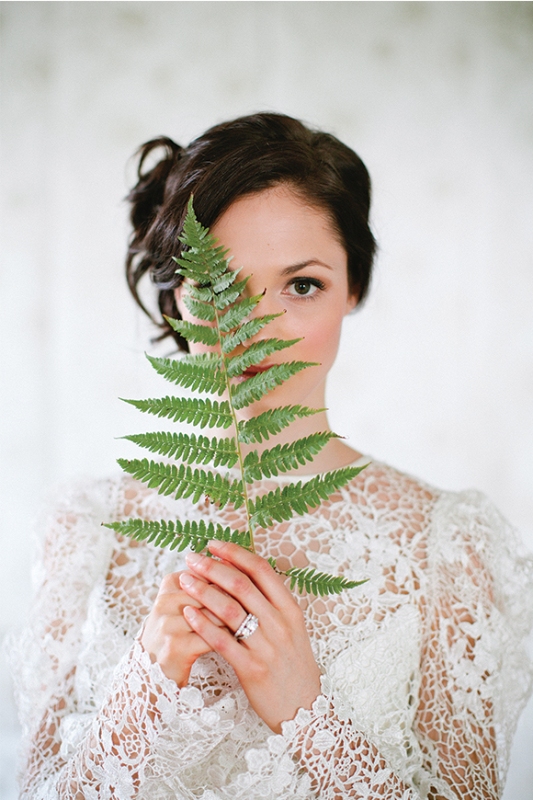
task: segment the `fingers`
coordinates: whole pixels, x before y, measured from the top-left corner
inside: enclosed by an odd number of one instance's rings
[[[165,675],[173,680],[180,688],[187,683],[192,665],[199,656],[209,652],[210,648],[204,639],[196,634],[184,615],[183,610],[186,605],[199,605],[195,600],[190,598],[182,589],[176,590],[176,585],[179,585],[179,576],[167,576],[163,581],[161,589],[145,622],[140,641],[153,662],[158,662]]]
[[[209,543],[209,550],[213,555],[236,568],[239,572],[244,573],[274,607],[281,611],[286,609],[288,604],[298,606],[292,594],[285,585],[281,577],[277,575],[266,560],[242,547],[231,543],[214,540]],[[212,559],[208,559],[214,566],[221,563]],[[217,568],[213,566],[210,571],[214,575]],[[209,564],[201,574],[205,576]],[[191,567],[190,556],[187,561]],[[208,581],[212,579],[208,574]]]
[[[180,576],[184,573],[178,572],[166,575],[163,579],[157,596],[154,605],[155,610],[160,614],[176,614],[181,615],[184,606],[191,603],[191,600],[184,591],[180,584]],[[200,607],[199,603],[193,600],[193,604]]]
[[[182,616],[184,606],[191,605],[201,608],[202,604],[187,594],[182,587],[180,581],[181,576],[186,573],[180,572],[167,574],[162,581],[158,595],[155,602],[155,611],[161,615],[177,615]],[[209,610],[205,609],[205,613],[215,625],[222,626],[224,623],[210,612]]]
[[[212,542],[209,549],[223,560],[205,557],[195,553],[186,556],[190,572],[180,574],[179,583],[191,598],[197,601],[196,607],[200,606],[210,611],[234,633],[250,612],[257,616],[268,639],[275,639],[286,628],[300,624],[301,610],[293,596],[265,560],[236,545],[217,542]]]
[[[214,625],[201,610],[188,605],[184,610],[184,616],[193,631],[206,643],[207,647],[223,656],[234,668],[238,672],[247,668],[250,658],[250,652],[247,647],[243,647],[247,640],[241,643],[236,640],[233,635],[225,628]]]
[[[205,615],[214,623],[220,625],[226,625],[234,633],[239,627],[247,614],[242,605],[234,598],[219,589],[216,585],[208,583],[204,580],[190,573],[181,573],[180,578],[180,584],[191,599],[191,604],[197,608],[201,607]]]
[[[238,568],[228,562],[202,556],[195,553],[187,556],[187,562],[192,576],[205,579],[203,584],[191,583],[187,589],[188,593],[225,622],[232,630],[236,630],[248,612],[252,613],[265,620],[270,619],[276,614],[276,610],[250,577]],[[267,563],[267,568],[271,571]]]

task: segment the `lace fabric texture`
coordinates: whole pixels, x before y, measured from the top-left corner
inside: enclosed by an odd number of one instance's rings
[[[35,602],[29,626],[9,643],[24,735],[21,765],[21,799],[69,798],[247,800],[263,798],[392,798],[415,800],[498,798],[503,786],[513,732],[532,683],[532,669],[522,644],[531,624],[533,605],[533,559],[522,551],[513,530],[481,493],[442,493],[387,466],[374,462],[320,508],[256,536],[259,555],[276,557],[281,567],[306,565],[369,582],[332,598],[300,597],[315,656],[323,672],[322,693],[311,708],[282,724],[282,734],[274,735],[250,707],[231,666],[213,652],[196,660],[188,685],[180,690],[143,651],[139,635],[164,575],[184,568],[184,554],[122,539],[100,523],[136,515],[148,519],[208,519],[239,525],[239,513],[162,497],[128,477],[79,485],[57,499],[41,520],[39,556],[35,568]],[[253,486],[256,493],[268,491],[274,484],[265,480]]]

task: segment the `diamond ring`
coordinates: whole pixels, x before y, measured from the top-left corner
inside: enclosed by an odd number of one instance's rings
[[[249,613],[244,620],[235,633],[234,636],[236,640],[243,640],[248,638],[255,632],[259,625],[259,622],[257,617],[250,613]]]

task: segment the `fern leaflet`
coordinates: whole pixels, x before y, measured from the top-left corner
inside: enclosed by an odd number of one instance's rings
[[[103,526],[112,529],[121,535],[130,537],[138,541],[146,541],[160,547],[167,547],[181,551],[188,547],[195,552],[199,552],[205,549],[209,541],[215,539],[235,543],[245,547],[249,547],[249,537],[247,532],[239,531],[210,522],[184,521],[174,520],[149,521],[137,518],[117,522],[107,523]]]
[[[208,427],[212,428],[219,427],[227,429],[234,423],[228,402],[211,401],[210,399],[173,397],[168,397],[142,400],[121,399],[142,411],[159,417],[168,418],[176,422],[183,422],[204,428]]]
[[[238,460],[238,452],[233,438],[219,439],[206,437],[201,435],[165,432],[151,433],[124,436],[123,438],[129,440],[151,452],[179,460],[184,460],[188,463],[204,464],[211,463],[216,467],[220,465],[232,468]]]

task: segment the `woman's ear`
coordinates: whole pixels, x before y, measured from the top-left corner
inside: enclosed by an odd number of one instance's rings
[[[345,314],[348,314],[354,310],[358,304],[359,300],[359,290],[349,290],[348,297],[347,297]]]

